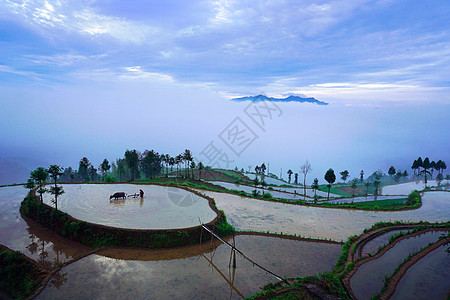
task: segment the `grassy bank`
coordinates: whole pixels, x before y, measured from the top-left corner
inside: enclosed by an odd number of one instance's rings
[[[32,295],[38,287],[42,279],[39,275],[40,271],[37,267],[26,259],[23,254],[17,251],[4,250],[0,252],[0,289],[4,291],[15,299],[24,299]]]

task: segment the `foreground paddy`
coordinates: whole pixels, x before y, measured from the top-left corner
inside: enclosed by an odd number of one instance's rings
[[[199,226],[199,217],[204,224],[212,221],[218,215],[210,208],[208,200],[183,189],[177,188],[153,185],[117,184],[63,184],[65,192],[58,200],[58,208],[76,218],[88,222],[115,227],[139,229],[173,229]],[[138,193],[141,188],[145,194],[145,198],[130,198],[115,200],[109,200],[109,196],[117,192],[124,192],[130,195]],[[51,205],[52,196],[44,193],[44,203]]]

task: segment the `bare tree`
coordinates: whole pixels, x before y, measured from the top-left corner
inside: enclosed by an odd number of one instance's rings
[[[306,178],[308,173],[312,171],[312,168],[308,160],[301,166],[301,171],[304,176],[304,195],[306,195]]]

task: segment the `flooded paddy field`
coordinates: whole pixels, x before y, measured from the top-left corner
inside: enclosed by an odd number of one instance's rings
[[[381,289],[384,283],[385,276],[390,276],[394,270],[408,255],[418,251],[423,247],[428,245],[429,243],[436,242],[441,234],[446,231],[429,231],[416,236],[407,238],[400,241],[392,248],[390,249],[379,258],[369,261],[360,266],[353,276],[350,279],[350,284],[354,294],[359,299],[369,299]]]
[[[436,249],[420,260],[410,268],[407,271],[396,287],[395,292],[391,298],[392,300],[403,299],[415,299],[419,300],[424,299],[446,299],[450,292],[450,259],[449,255],[445,250],[449,247],[444,245]]]
[[[408,231],[408,229],[403,229],[399,230],[391,230],[375,237],[361,247],[361,246],[358,247],[355,253],[357,253],[358,257],[364,257],[369,255],[369,254],[373,255],[378,251],[379,247],[381,247],[387,244],[388,244],[390,237],[399,233]]]
[[[49,284],[36,299],[43,299],[117,298],[121,297],[181,299],[238,299],[249,296],[259,291],[259,288],[268,282],[277,281],[274,277],[253,265],[238,254],[236,258],[236,269],[229,268],[230,256],[230,248],[222,244],[213,249],[209,249],[209,241],[200,246],[190,246],[188,251],[184,251],[185,247],[167,250],[149,250],[139,249],[127,254],[127,250],[113,249],[104,251],[110,257],[94,254],[82,259],[62,269],[61,272],[67,281],[60,285]],[[281,276],[304,276],[331,270],[341,250],[341,245],[306,241],[292,240],[273,237],[250,235],[236,235],[235,241],[238,248],[253,260]],[[124,260],[121,256],[132,259]]]
[[[0,227],[0,243],[14,250],[19,251],[38,262],[43,268],[50,268],[60,263],[66,262],[75,257],[89,252],[93,249],[61,237],[32,221],[23,219],[19,211],[20,205],[28,191],[21,186],[15,186],[13,187],[4,187],[0,188],[0,214],[1,218]]]
[[[349,236],[362,233],[363,229],[371,227],[374,223],[382,221],[394,221],[398,220],[412,222],[424,221],[435,222],[444,222],[450,220],[450,192],[425,192],[422,199],[423,205],[419,208],[414,210],[400,211],[367,211],[303,206],[265,201],[228,194],[205,191],[205,194],[214,198],[219,209],[224,210],[228,220],[237,230],[271,232],[301,235],[307,237],[345,241]]]
[[[65,212],[78,219],[92,223],[123,228],[144,229],[172,229],[199,226],[199,217],[205,224],[215,219],[217,215],[210,207],[208,200],[183,189],[153,185],[115,184],[62,184],[65,193],[58,198],[58,209]],[[116,192],[123,192],[129,194],[139,193],[139,188],[144,191],[145,198],[130,198],[113,200],[108,197]],[[51,202],[52,196],[44,193],[44,203],[54,206]]]
[[[412,191],[416,190],[420,191],[424,189],[425,189],[425,184],[423,180],[419,180],[415,181],[403,183],[390,185],[385,186],[381,188],[381,193],[385,195],[409,195]],[[427,187],[436,186],[436,180],[428,180],[427,183]]]

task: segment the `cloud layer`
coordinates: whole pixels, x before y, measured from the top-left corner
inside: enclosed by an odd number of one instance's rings
[[[24,0],[18,1],[6,0],[1,4],[0,23],[3,27],[0,68],[8,84],[39,79],[52,83],[64,81],[75,83],[79,76],[102,72],[122,78],[157,80],[164,78],[182,84],[208,85],[214,90],[230,96],[252,94],[261,90],[274,96],[294,92],[320,97],[325,101],[361,105],[377,102],[383,94],[384,101],[406,102],[435,101],[449,103],[450,52],[449,21],[450,5],[444,1],[423,2],[374,0],[344,1],[238,1],[229,0],[180,2],[173,6],[155,1],[100,1]]]

